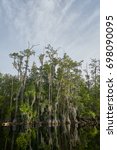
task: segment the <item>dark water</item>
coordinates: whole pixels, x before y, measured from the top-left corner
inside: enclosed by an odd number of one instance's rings
[[[78,127],[67,125],[68,126],[50,127],[36,127],[34,128],[21,126],[15,127],[0,127],[0,150],[99,150],[100,148],[100,138],[99,129],[96,127]]]

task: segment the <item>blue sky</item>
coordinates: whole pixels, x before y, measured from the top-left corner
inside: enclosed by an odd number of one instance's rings
[[[99,4],[99,0],[0,0],[0,72],[5,73],[13,73],[13,69],[11,61],[9,57],[9,53],[16,51],[23,50],[28,47],[28,41],[31,45],[36,44],[41,44],[37,47],[35,47],[36,54],[40,54],[44,48],[47,44],[51,44],[54,48],[59,49],[59,53],[61,56],[65,52],[69,54],[73,59],[78,61],[83,59],[85,63],[89,62],[90,58],[99,58],[99,51],[100,45],[99,41],[100,37],[100,21],[99,17],[100,15]],[[36,60],[37,58],[35,57],[31,60]]]

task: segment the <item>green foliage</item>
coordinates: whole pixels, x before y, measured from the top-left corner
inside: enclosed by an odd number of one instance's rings
[[[22,104],[20,107],[20,110],[22,114],[26,117],[27,122],[31,122],[34,118],[35,120],[36,115],[36,112],[32,110],[34,109],[30,108],[32,107],[28,105],[30,104],[24,103],[26,104]]]
[[[34,120],[40,120],[44,121],[56,119],[59,120],[66,120],[70,119],[75,121],[79,117],[83,117],[94,118],[99,117],[100,113],[99,111],[100,109],[99,101],[100,97],[100,79],[99,70],[100,72],[99,60],[92,59],[88,67],[90,69],[85,68],[85,74],[83,74],[82,65],[83,61],[78,62],[73,60],[65,53],[63,57],[59,57],[56,49],[49,45],[45,48],[46,52],[44,54],[40,54],[39,59],[40,65],[37,66],[35,62],[32,63],[32,67],[29,66],[30,57],[36,53],[31,49],[27,49],[18,53],[14,53],[10,54],[10,57],[13,58],[13,67],[17,70],[18,74],[17,76],[7,75],[0,74],[0,107],[2,111],[0,112],[4,119],[9,118],[15,118],[23,115],[27,122],[30,122]]]

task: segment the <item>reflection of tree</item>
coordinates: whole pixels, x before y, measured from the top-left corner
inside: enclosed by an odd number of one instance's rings
[[[30,128],[26,129],[27,130],[23,133],[20,133],[16,140],[17,145],[18,147],[19,148],[17,149],[26,150],[28,146],[30,150],[32,150],[31,141],[31,140],[36,138],[35,130]]]
[[[100,149],[100,142],[99,131],[96,127],[90,128],[92,127],[86,127],[84,128],[80,128],[79,133],[80,139],[79,150],[87,149],[88,150],[95,150],[93,149],[98,150]]]
[[[95,127],[82,127],[67,125],[68,126],[63,125],[65,126],[44,127],[40,127],[36,128],[27,127],[24,131],[23,127],[19,127],[15,129],[11,128],[3,129],[5,130],[0,130],[0,140],[1,149],[5,150],[9,149],[10,150],[33,150],[31,149],[38,150],[95,150],[99,150],[99,130]]]

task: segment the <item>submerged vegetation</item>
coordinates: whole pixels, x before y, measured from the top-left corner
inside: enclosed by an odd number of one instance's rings
[[[65,123],[69,124],[87,120],[99,120],[99,115],[100,107],[99,109],[100,99],[100,87],[99,64],[99,60],[92,59],[88,67],[84,70],[82,70],[82,65],[83,61],[78,62],[73,60],[65,53],[62,58],[58,56],[57,50],[53,49],[52,45],[47,45],[49,46],[45,47],[46,51],[38,56],[39,64],[41,65],[37,65],[34,61],[30,68],[30,60],[31,56],[35,54],[33,47],[17,53],[10,54],[11,59],[12,57],[14,67],[17,72],[17,75],[13,75],[5,74],[0,73],[0,118],[1,122],[14,122],[12,123],[21,122],[26,122],[27,124],[35,122],[36,123],[49,123],[50,125],[55,124]]]

